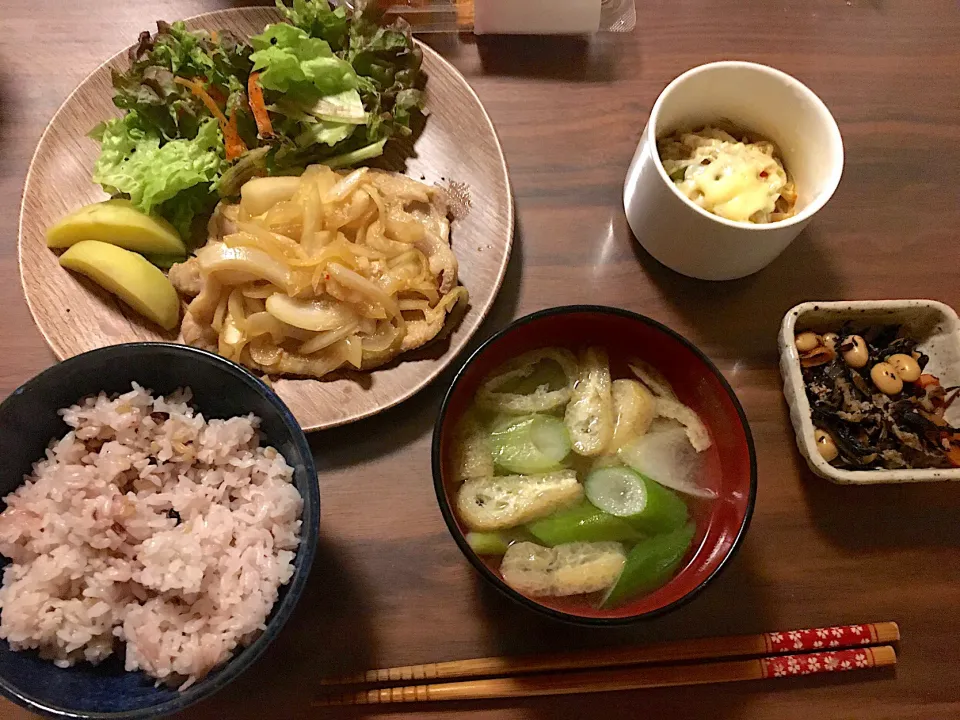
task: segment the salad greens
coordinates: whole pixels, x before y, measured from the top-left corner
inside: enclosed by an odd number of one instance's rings
[[[287,24],[275,24],[267,27],[263,33],[250,39],[255,51],[250,58],[254,63],[253,70],[261,70],[260,81],[264,89],[275,90],[302,99],[332,95],[355,88],[358,82],[357,74],[349,63],[334,55],[330,45],[324,40],[311,37],[302,29]]]
[[[130,54],[130,69],[113,73],[114,103],[127,114],[97,125],[90,135],[101,142],[101,154],[94,169],[94,180],[114,197],[128,197],[136,208],[168,219],[186,241],[198,232],[198,225],[220,198],[234,196],[244,181],[259,175],[296,173],[312,162],[341,168],[378,157],[391,137],[411,136],[414,117],[423,110],[421,52],[415,45],[408,25],[402,20],[381,27],[382,16],[373,0],[355,0],[353,8],[333,7],[325,0],[294,0],[290,7],[276,0],[285,22],[268,25],[260,34],[246,40],[226,31],[188,31],[183,23],[158,22],[157,33],[143,32]]]
[[[228,111],[248,114],[249,122],[243,124],[248,130],[253,118],[245,108],[245,89],[252,64],[250,60],[251,47],[228,32],[214,34],[203,31],[191,32],[186,30],[182,22],[170,24],[159,20],[157,33],[141,32],[137,45],[129,53],[131,68],[125,74],[113,70],[114,102],[118,108],[139,113],[145,126],[165,140],[182,138],[191,139],[196,135],[202,121],[212,115],[201,99],[186,86],[176,82],[176,78],[205,78],[213,97],[228,107]]]
[[[188,231],[194,215],[211,206],[212,187],[223,167],[223,142],[215,120],[211,118],[202,121],[194,138],[172,140],[161,145],[161,137],[145,128],[138,111],[131,111],[125,117],[107,121],[94,130],[101,143],[101,153],[94,167],[93,179],[114,196],[127,195],[136,207],[148,214],[157,210],[169,220],[183,237]],[[184,191],[190,191],[177,200]]]

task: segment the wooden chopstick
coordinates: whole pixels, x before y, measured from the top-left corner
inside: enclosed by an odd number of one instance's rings
[[[571,694],[730,682],[837,672],[895,665],[897,657],[893,647],[886,645],[792,655],[783,655],[747,660],[692,664],[636,667],[620,669],[534,675],[374,689],[322,696],[314,699],[314,706],[354,705],[489,699]]]
[[[894,643],[901,638],[896,622],[882,622],[749,635],[706,638],[657,643],[639,647],[613,648],[583,652],[521,657],[491,657],[369,670],[361,673],[319,680],[321,686],[346,686],[379,683],[405,683],[429,680],[511,676],[530,673],[582,669],[594,669],[656,663],[660,664],[700,660],[715,660],[787,653],[807,652]]]

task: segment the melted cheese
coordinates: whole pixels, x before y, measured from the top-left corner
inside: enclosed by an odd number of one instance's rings
[[[750,222],[768,222],[770,214],[775,211],[777,201],[788,182],[784,168],[774,156],[772,144],[766,142],[752,143],[741,142],[721,131],[708,129],[700,133],[683,134],[678,141],[671,141],[661,152],[664,168],[687,197],[708,211],[733,221]]]
[[[692,184],[701,193],[704,207],[723,217],[733,220],[748,221],[755,213],[763,211],[771,212],[779,192],[771,195],[769,184],[759,175],[763,168],[749,162],[735,162],[717,171],[714,167],[722,163],[716,161],[693,176]]]

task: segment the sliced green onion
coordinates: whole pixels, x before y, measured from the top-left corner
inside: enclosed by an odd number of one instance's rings
[[[641,541],[628,553],[624,567],[617,581],[602,600],[601,607],[606,608],[614,607],[642,593],[651,591],[663,585],[676,573],[692,542],[696,529],[692,522],[687,525],[667,534],[660,535]]]
[[[526,528],[540,544],[550,547],[575,542],[636,541],[645,536],[627,521],[603,511],[587,501],[573,507],[557,511],[546,517],[528,524]]]
[[[584,484],[585,495],[593,505],[615,516],[623,518],[636,528],[649,533],[669,532],[683,525],[688,517],[687,505],[673,492],[625,467],[609,467],[594,470],[588,476]]]
[[[533,415],[497,425],[491,435],[491,447],[495,464],[510,472],[525,474],[544,473],[559,469],[572,448],[565,424],[556,417],[545,415]]]
[[[479,555],[502,555],[506,552],[509,545],[509,540],[505,535],[495,532],[468,532],[465,537],[466,541],[474,551]]]

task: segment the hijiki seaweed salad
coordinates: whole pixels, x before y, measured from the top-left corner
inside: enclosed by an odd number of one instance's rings
[[[918,350],[918,341],[904,335],[899,326],[874,326],[855,332],[847,324],[837,333],[818,334],[809,330],[798,333],[795,338],[815,430],[816,445],[822,457],[836,467],[857,470],[882,468],[889,469],[944,468],[960,467],[960,431],[945,419],[946,411],[958,396],[960,388],[944,388],[937,376],[924,372],[930,358]]]

